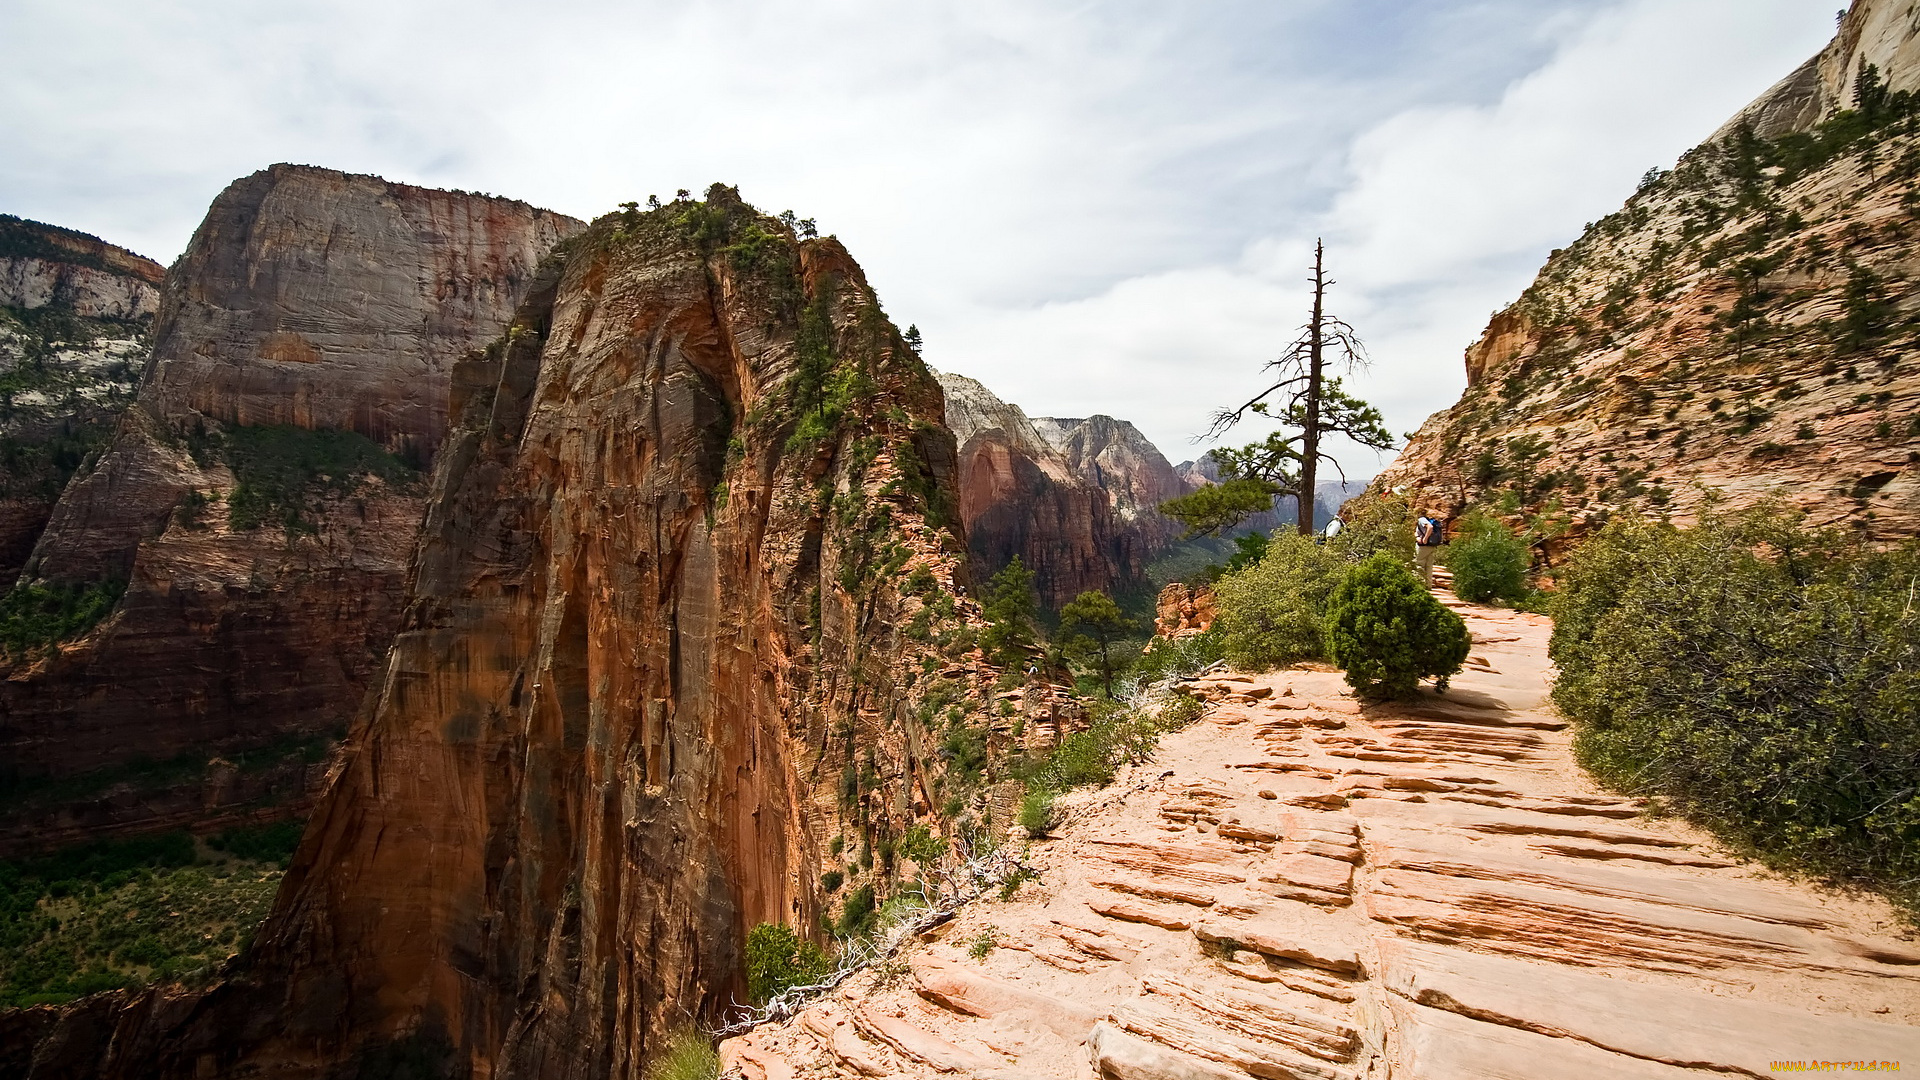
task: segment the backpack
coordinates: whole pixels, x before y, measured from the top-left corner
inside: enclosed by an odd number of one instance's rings
[[[1437,518],[1423,518],[1417,531],[1416,542],[1418,546],[1437,546],[1443,543],[1445,532],[1443,519]]]

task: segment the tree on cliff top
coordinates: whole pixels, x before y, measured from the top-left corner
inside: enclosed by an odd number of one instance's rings
[[[1325,312],[1325,291],[1331,283],[1324,272],[1324,245],[1317,241],[1312,276],[1312,302],[1309,320],[1281,356],[1263,365],[1274,381],[1239,407],[1217,411],[1204,437],[1218,437],[1252,413],[1277,419],[1284,427],[1262,441],[1237,448],[1217,448],[1209,453],[1219,469],[1219,483],[1162,504],[1160,510],[1187,525],[1190,535],[1218,532],[1270,507],[1275,496],[1293,495],[1298,507],[1298,528],[1303,535],[1314,532],[1314,492],[1319,464],[1324,461],[1340,469],[1337,460],[1323,448],[1327,435],[1342,435],[1365,447],[1391,450],[1393,442],[1378,409],[1344,392],[1332,366],[1349,372],[1366,361],[1363,347],[1351,325]]]

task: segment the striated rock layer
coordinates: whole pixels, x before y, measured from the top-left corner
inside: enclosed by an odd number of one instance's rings
[[[165,272],[158,264],[86,234],[0,214],[0,581],[10,584],[23,567],[69,477],[104,446],[133,393],[158,300],[157,284]]]
[[[1867,124],[1854,107],[1854,81],[1870,63],[1895,91],[1920,88],[1920,31],[1903,3],[1858,0],[1846,14],[1834,43],[1665,174],[1651,174],[1625,206],[1552,256],[1521,300],[1498,314],[1466,355],[1467,388],[1456,406],[1430,417],[1394,464],[1373,482],[1376,490],[1405,485],[1427,507],[1453,513],[1477,501],[1505,501],[1510,510],[1566,512],[1574,539],[1619,510],[1664,513],[1686,521],[1712,498],[1733,509],[1778,497],[1802,509],[1816,522],[1843,525],[1882,540],[1909,538],[1920,523],[1920,354],[1914,333],[1920,326],[1920,233],[1912,209],[1920,203],[1920,141],[1910,120],[1883,121],[1849,141],[1845,131]]]
[[[961,479],[960,506],[977,570],[990,575],[1018,556],[1034,574],[1042,603],[1056,609],[1086,590],[1132,592],[1145,586],[1147,564],[1175,546],[1183,527],[1158,512],[1157,504],[1193,489],[1131,423],[1099,415],[1084,419],[1030,418],[1018,407],[1004,402],[975,379],[938,372],[946,396],[948,418],[960,447]]]
[[[0,1053],[30,1043],[37,1076],[353,1076],[404,1063],[428,1076],[633,1077],[670,1024],[713,1014],[744,993],[740,945],[748,926],[775,921],[811,934],[827,901],[820,871],[844,869],[884,895],[915,870],[889,843],[917,823],[938,832],[993,811],[993,792],[942,759],[939,732],[976,731],[994,757],[1060,711],[1048,686],[992,694],[996,674],[967,656],[979,609],[954,595],[966,562],[952,509],[956,460],[937,384],[886,319],[858,267],[834,239],[803,241],[717,185],[705,200],[605,218],[549,262],[504,338],[455,368],[452,429],[438,461],[409,603],[368,723],[357,729],[251,954],[204,995],[163,990],[0,1023]]]
[[[0,850],[115,830],[167,827],[190,816],[201,781],[160,792],[107,784],[80,799],[36,800],[40,781],[118,767],[134,759],[208,758],[234,748],[268,749],[306,733],[343,731],[397,625],[426,486],[404,463],[424,460],[443,437],[452,361],[500,332],[528,287],[539,258],[580,223],[515,201],[417,188],[322,169],[280,165],[237,181],[221,194],[166,281],[138,403],[121,418],[110,446],[66,486],[26,565],[26,578],[60,583],[127,582],[121,604],[87,639],[0,669],[0,755],[25,787],[0,822]],[[361,464],[288,464],[313,446],[294,429],[337,429],[363,437]],[[286,487],[270,513],[245,514],[264,487]],[[287,771],[276,757],[259,765],[268,773]]]
[[[1226,673],[1187,684],[1209,704],[1203,717],[1106,790],[1061,801],[1067,824],[1030,856],[1040,874],[1012,898],[974,903],[903,956],[906,973],[872,971],[812,1004],[796,1018],[722,1043],[723,1060],[748,1080],[857,1076],[1179,1080],[1482,1080],[1699,1079],[1776,1076],[1806,1062],[1877,1062],[1887,1072],[1920,1055],[1920,946],[1886,903],[1780,878],[1728,856],[1697,830],[1597,790],[1573,763],[1566,727],[1547,704],[1546,618],[1457,604],[1473,635],[1475,652],[1446,695],[1382,706],[1356,702],[1336,672]]]

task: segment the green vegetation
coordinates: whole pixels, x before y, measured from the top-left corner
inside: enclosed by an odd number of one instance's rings
[[[1054,803],[1057,796],[1052,790],[1042,786],[1033,786],[1024,795],[1017,822],[1031,838],[1044,838],[1055,824]]]
[[[968,943],[967,952],[972,959],[978,960],[983,959],[997,947],[997,928],[992,926],[982,927]]]
[[[811,985],[820,981],[830,971],[830,963],[817,945],[800,938],[790,926],[762,923],[753,927],[746,936],[745,953],[749,997],[755,1005],[762,1005],[772,998],[793,987]]]
[[[981,634],[980,645],[992,661],[1004,667],[1017,668],[1025,665],[1036,639],[1035,613],[1037,604],[1033,587],[1034,575],[1016,555],[1009,564],[990,579],[983,606],[988,628]]]
[[[1094,665],[1101,678],[1105,696],[1112,699],[1116,657],[1113,651],[1125,637],[1139,628],[1124,615],[1112,598],[1103,592],[1088,590],[1062,608],[1060,614],[1060,636],[1067,650]]]
[[[247,841],[233,830],[228,842],[270,857],[210,859],[200,857],[192,838],[183,833],[95,844],[33,858],[0,862],[0,1008],[62,1002],[90,993],[157,980],[199,978],[241,948],[268,911],[282,875],[282,865],[265,843],[271,827]]]
[[[1920,546],[1880,552],[1839,531],[1811,529],[1785,509],[1765,508],[1738,516],[1707,514],[1696,527],[1684,530],[1634,517],[1616,518],[1582,547],[1559,578],[1551,653],[1560,671],[1553,700],[1576,725],[1575,753],[1602,780],[1631,794],[1663,797],[1686,816],[1776,865],[1849,880],[1880,889],[1920,917],[1920,792],[1920,612],[1911,600],[1920,583]]]
[[[1238,669],[1256,671],[1326,656],[1323,627],[1327,599],[1345,566],[1335,553],[1290,529],[1274,534],[1261,561],[1246,569],[1223,576],[1215,586],[1219,614],[1213,631],[1219,634],[1225,658]]]
[[[1196,674],[1226,657],[1222,635],[1217,625],[1204,632],[1170,640],[1157,638],[1151,641],[1129,669],[1141,685],[1149,685],[1169,677],[1184,677]]]
[[[876,923],[877,909],[875,889],[871,884],[863,884],[852,891],[843,903],[840,916],[835,926],[835,931],[840,937],[847,938],[864,935],[870,931]]]
[[[202,464],[216,451],[235,474],[236,486],[227,504],[231,527],[245,531],[276,522],[289,532],[312,531],[313,525],[307,518],[317,499],[350,493],[371,477],[395,486],[417,482],[419,474],[381,446],[355,432],[329,429],[312,430],[291,425],[233,425],[216,432],[199,425],[187,434],[188,448]]]
[[[80,584],[65,584],[33,582],[17,585],[0,599],[0,648],[8,659],[18,661],[32,652],[81,637],[112,612],[124,591],[125,583],[117,580]]]
[[[244,826],[229,828],[207,839],[207,846],[217,852],[222,852],[241,860],[287,867],[304,834],[305,822],[297,818],[259,826]]]
[[[1414,574],[1387,553],[1377,553],[1347,572],[1328,597],[1326,633],[1332,661],[1345,670],[1348,683],[1362,696],[1395,698],[1412,697],[1421,678],[1432,675],[1443,692],[1450,676],[1462,667],[1470,649],[1470,639],[1463,620],[1436,600]]]
[[[1482,604],[1498,601],[1512,605],[1524,601],[1533,591],[1528,574],[1533,557],[1528,544],[1514,535],[1500,520],[1488,514],[1475,512],[1461,518],[1458,534],[1445,552],[1445,564],[1453,573],[1453,590],[1461,599]]]
[[[945,839],[935,836],[927,825],[917,823],[907,829],[897,844],[898,854],[922,866],[928,866],[936,862],[946,854],[949,847]]]
[[[709,1037],[693,1025],[678,1028],[666,1036],[664,1048],[648,1062],[644,1074],[645,1080],[716,1080],[720,1072],[719,1056]],[[441,1074],[421,1072],[420,1076]]]

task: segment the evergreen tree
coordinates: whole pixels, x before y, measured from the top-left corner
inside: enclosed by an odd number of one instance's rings
[[[1016,555],[989,583],[983,610],[989,626],[981,636],[981,647],[994,662],[1006,667],[1013,667],[1024,662],[1035,640],[1035,610],[1034,575]]]
[[[1113,599],[1103,592],[1090,590],[1084,592],[1061,609],[1061,633],[1070,648],[1097,663],[1106,696],[1112,699],[1114,666],[1111,651],[1113,646],[1137,627],[1126,617]]]
[[[1382,551],[1350,570],[1329,595],[1326,632],[1331,660],[1345,670],[1347,682],[1364,697],[1403,698],[1414,696],[1421,677],[1434,676],[1443,692],[1450,676],[1462,668],[1472,643],[1462,618],[1437,601],[1413,573],[1389,554]]]

